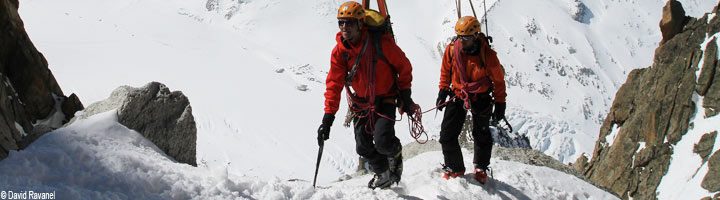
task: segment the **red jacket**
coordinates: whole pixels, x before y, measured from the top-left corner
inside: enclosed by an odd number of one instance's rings
[[[496,52],[489,47],[483,38],[479,38],[480,44],[481,46],[479,55],[482,56],[475,55],[465,56],[465,65],[467,77],[469,82],[481,81],[480,90],[483,92],[488,92],[492,83],[493,89],[494,102],[506,102],[506,87],[504,77],[504,71],[496,55]],[[461,95],[460,89],[464,87],[462,84],[455,66],[456,65],[454,60],[457,56],[454,55],[453,46],[453,42],[446,47],[443,58],[441,70],[441,74],[439,88],[442,89],[448,90],[452,88],[456,95]],[[485,66],[481,64],[485,62]]]
[[[362,48],[364,40],[369,39],[368,44],[359,64],[357,72],[352,81],[351,87],[359,98],[367,98],[370,92],[368,87],[369,83],[368,79],[372,69],[372,61],[375,55],[375,49],[366,29],[362,29],[362,39],[356,44],[343,43],[340,32],[337,33],[336,38],[337,43],[332,52],[330,69],[326,80],[325,105],[325,113],[335,114],[339,108],[341,93],[345,84],[345,78],[355,61]],[[381,38],[380,42],[382,46],[383,54],[394,67],[398,75],[398,89],[402,90],[411,88],[412,74],[412,66],[402,50],[396,45],[390,35],[385,34]],[[395,73],[391,67],[383,60],[377,57],[377,64],[375,72],[375,92],[376,96],[392,96],[397,95],[395,91],[391,89],[395,81],[393,77]],[[347,52],[349,56],[349,60],[346,59],[342,52]]]

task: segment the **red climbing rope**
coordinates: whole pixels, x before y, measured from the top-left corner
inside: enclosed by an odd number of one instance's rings
[[[424,129],[424,127],[422,124],[422,116],[423,112],[418,104],[413,104],[410,109],[414,111],[413,115],[408,114],[408,123],[409,131],[411,135],[417,142],[421,144],[425,144],[428,140],[429,138],[427,134]],[[425,139],[421,142],[420,137],[425,134]]]

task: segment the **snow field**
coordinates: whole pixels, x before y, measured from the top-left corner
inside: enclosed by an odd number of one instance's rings
[[[175,162],[137,132],[128,129],[117,122],[116,111],[103,112],[47,134],[23,151],[13,151],[10,156],[0,163],[0,171],[13,173],[0,173],[0,190],[9,191],[32,190],[38,192],[55,192],[59,199],[239,199],[352,199],[363,198],[398,199],[416,198],[427,199],[606,199],[615,197],[573,176],[544,167],[532,166],[510,161],[492,160],[494,178],[485,185],[481,185],[468,174],[460,178],[449,180],[442,179],[439,168],[442,155],[440,151],[426,152],[404,162],[404,175],[400,185],[388,190],[369,190],[366,186],[371,176],[367,175],[341,182],[319,183],[317,189],[313,189],[310,180],[289,181],[278,177],[263,179],[230,172],[227,167],[195,167]],[[467,168],[472,166],[472,152],[464,151]]]

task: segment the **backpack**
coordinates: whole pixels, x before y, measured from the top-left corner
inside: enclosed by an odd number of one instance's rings
[[[390,34],[393,39],[392,41],[395,42],[394,33],[393,33],[389,16],[385,17],[377,11],[370,9],[365,9],[366,16],[364,23],[368,30],[371,42],[375,50],[375,58],[373,58],[373,66],[376,66],[378,58],[388,64],[393,72],[394,83],[391,89],[399,91],[397,84],[399,75],[395,66],[390,63],[388,59],[384,55],[382,49],[381,38],[383,35]],[[349,70],[345,81],[346,85],[350,85],[354,76],[356,73],[360,59],[356,59],[354,65],[352,65],[352,69]],[[350,58],[349,52],[343,50],[342,53],[346,63],[349,62]],[[364,53],[365,47],[367,45],[363,45],[363,48],[358,56],[359,58]]]

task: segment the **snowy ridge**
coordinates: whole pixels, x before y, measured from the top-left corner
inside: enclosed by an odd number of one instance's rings
[[[198,162],[210,168],[226,168],[229,173],[269,179],[276,177],[311,180],[317,150],[315,132],[321,118],[325,76],[337,29],[335,13],[342,0],[314,1],[286,0],[182,0],[170,2],[155,0],[138,1],[74,0],[63,2],[44,0],[26,0],[21,3],[20,13],[30,37],[39,50],[45,55],[53,72],[65,91],[77,93],[83,102],[90,103],[106,98],[115,87],[122,85],[140,86],[151,81],[159,81],[186,94],[191,101],[198,125]],[[495,1],[489,0],[490,33],[495,39],[494,47],[506,69],[508,84],[508,118],[519,133],[527,135],[534,147],[567,163],[583,153],[590,154],[602,120],[617,89],[631,69],[649,66],[653,50],[661,37],[657,24],[664,1],[579,1],[571,0],[529,1],[515,0]],[[452,1],[393,1],[388,1],[399,46],[404,50],[414,66],[413,99],[426,109],[432,107],[436,98],[441,56],[437,53],[453,34],[456,13]],[[357,163],[351,129],[345,129],[337,119],[325,149],[318,182],[325,184],[353,171]],[[714,6],[711,0],[682,0],[688,15],[696,16]],[[431,138],[438,136],[441,117],[434,118],[426,115],[424,123]],[[407,132],[407,121],[397,122],[397,135],[405,145],[414,141]],[[578,19],[581,2],[589,12]],[[345,114],[346,108],[342,106],[338,118]],[[471,13],[465,5],[463,13]]]
[[[14,152],[0,164],[0,171],[13,173],[0,173],[0,190],[11,191],[32,190],[36,192],[54,192],[59,199],[368,199],[372,198],[389,199],[406,199],[410,198],[431,199],[612,199],[616,197],[573,176],[544,167],[538,167],[510,161],[492,159],[495,178],[486,185],[480,185],[469,175],[449,181],[441,178],[437,160],[442,159],[442,154],[438,151],[421,154],[405,162],[405,172],[400,185],[388,190],[370,190],[366,188],[370,175],[361,176],[347,181],[322,183],[314,190],[310,182],[303,180],[290,181],[279,177],[264,179],[233,173],[225,166],[210,167],[206,166],[193,167],[189,165],[176,163],[138,133],[119,124],[114,110],[80,120],[69,126],[49,133],[22,151]],[[466,151],[465,160],[471,160],[472,154]],[[471,161],[465,164],[471,166]]]

